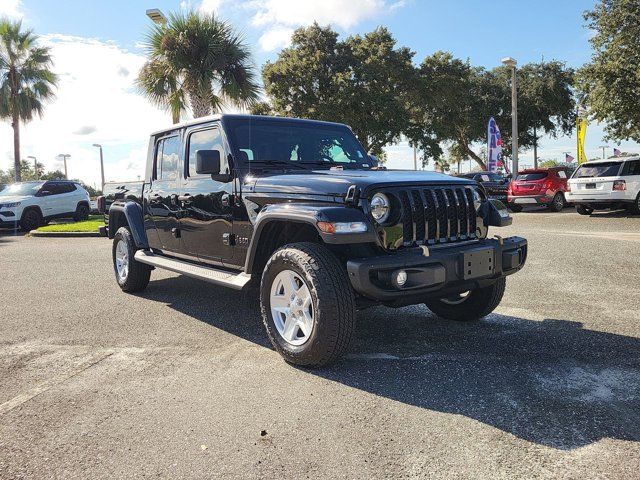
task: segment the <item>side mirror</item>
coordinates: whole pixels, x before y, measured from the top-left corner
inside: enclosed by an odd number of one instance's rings
[[[196,150],[196,173],[200,174],[220,175],[221,162],[220,152],[217,150]]]

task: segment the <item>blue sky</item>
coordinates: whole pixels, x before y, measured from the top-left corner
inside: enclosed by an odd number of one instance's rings
[[[252,49],[257,67],[277,57],[278,52],[287,42],[293,29],[316,20],[322,24],[331,24],[343,35],[367,32],[379,25],[388,27],[401,45],[409,46],[415,53],[416,64],[436,50],[447,50],[475,65],[491,68],[498,65],[500,57],[513,56],[521,63],[554,59],[565,61],[569,66],[578,67],[590,58],[589,32],[584,26],[582,13],[594,5],[592,0],[522,2],[502,0],[487,1],[375,0],[184,0],[114,0],[108,1],[0,0],[0,14],[20,18],[42,36],[43,42],[52,47],[61,81],[57,101],[48,107],[43,120],[27,125],[24,134],[24,156],[34,154],[50,168],[59,166],[55,153],[71,153],[70,173],[92,183],[97,181],[97,151],[90,145],[97,142],[105,145],[107,180],[134,178],[142,172],[147,132],[169,123],[169,116],[146,103],[133,89],[133,80],[144,59],[140,44],[150,23],[145,14],[146,8],[159,8],[165,12],[186,8],[215,11],[242,31]],[[543,139],[539,157],[563,159],[565,150],[575,156],[575,138]],[[389,148],[390,167],[412,168],[411,151],[403,144]],[[9,126],[0,123],[0,168],[7,168],[11,159]],[[602,134],[600,126],[590,125],[587,137],[587,155],[597,156]],[[520,154],[525,164],[531,163],[531,151]],[[624,143],[622,150],[639,150],[635,144]]]

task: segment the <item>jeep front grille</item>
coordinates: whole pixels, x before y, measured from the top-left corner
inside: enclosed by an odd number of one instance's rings
[[[402,246],[410,246],[463,241],[476,238],[477,219],[473,199],[473,187],[462,186],[458,187],[419,187],[387,191],[398,199],[400,210],[399,223],[402,227]]]

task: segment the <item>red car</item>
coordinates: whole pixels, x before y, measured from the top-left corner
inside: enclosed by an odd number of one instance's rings
[[[518,212],[522,210],[523,206],[530,205],[542,205],[548,207],[550,210],[558,212],[562,210],[566,203],[565,196],[565,192],[569,191],[568,180],[572,172],[570,168],[564,167],[553,167],[546,169],[529,169],[521,171],[518,175],[515,180],[510,183],[507,192],[507,199],[509,208],[514,212]]]

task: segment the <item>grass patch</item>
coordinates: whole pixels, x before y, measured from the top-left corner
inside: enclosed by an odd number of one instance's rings
[[[62,221],[38,228],[37,231],[42,232],[97,232],[100,226],[104,226],[104,221],[102,215],[91,215],[88,220],[79,222],[66,222]]]

